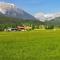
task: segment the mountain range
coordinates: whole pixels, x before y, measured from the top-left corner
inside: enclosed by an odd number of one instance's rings
[[[26,24],[30,25],[28,24],[38,25],[42,24],[55,25],[59,25],[60,27],[60,13],[45,13],[41,12],[36,14],[33,16],[30,14],[19,8],[16,8],[18,7],[14,4],[9,3],[5,3],[1,2],[0,5],[0,24],[13,24],[11,23],[16,24]]]
[[[56,17],[60,17],[60,12],[58,13],[44,13],[40,12],[40,13],[35,14],[35,17],[41,21],[49,20],[47,21],[49,21],[56,18]]]

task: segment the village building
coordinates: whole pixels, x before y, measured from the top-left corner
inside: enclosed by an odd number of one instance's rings
[[[4,31],[17,31],[17,28],[6,28],[8,29],[4,29]]]
[[[33,28],[29,26],[17,26],[17,30],[21,31],[25,31],[30,30]]]

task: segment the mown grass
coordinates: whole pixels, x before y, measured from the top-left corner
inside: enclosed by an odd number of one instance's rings
[[[52,31],[46,30],[38,30],[40,31],[36,31],[22,32],[0,32],[0,60],[60,60],[60,30],[55,31],[51,30]]]

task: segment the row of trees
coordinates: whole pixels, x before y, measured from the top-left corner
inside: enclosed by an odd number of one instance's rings
[[[7,29],[10,27],[11,28],[16,28],[18,26],[25,26],[23,25],[28,26],[32,27],[32,31],[34,29],[39,29],[39,25],[31,24],[26,25],[28,24],[0,24],[0,31],[4,31],[2,30]]]
[[[42,29],[44,27],[45,29],[54,29],[54,26],[53,25],[43,25],[43,27],[42,27],[42,25],[39,24],[28,24],[28,23],[25,23],[25,24],[18,24],[18,23],[17,24],[0,24],[0,31],[3,31],[4,29],[7,29],[9,26],[10,28],[16,28],[17,26],[29,26],[32,27],[32,30],[34,30],[34,29],[40,29],[41,28]],[[41,28],[42,27],[42,28]]]

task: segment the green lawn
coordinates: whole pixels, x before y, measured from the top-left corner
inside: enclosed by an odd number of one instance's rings
[[[52,31],[48,30],[39,30],[41,31],[36,31],[22,32],[0,32],[0,60],[60,60],[60,30],[55,31],[51,30]]]

